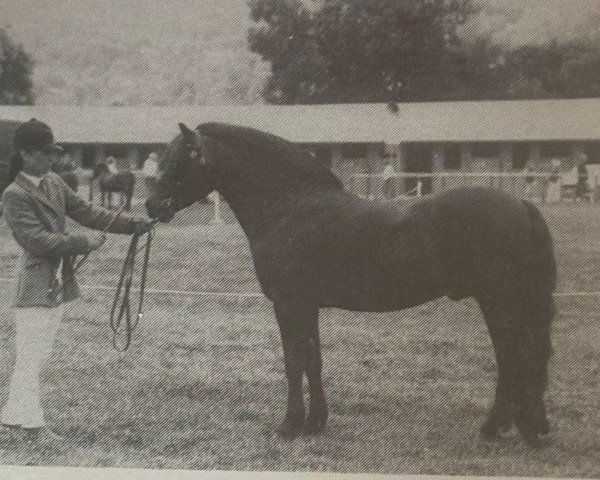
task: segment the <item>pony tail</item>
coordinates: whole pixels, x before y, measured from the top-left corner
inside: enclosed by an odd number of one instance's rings
[[[14,152],[11,156],[9,160],[4,162],[0,162],[0,196],[3,194],[5,189],[13,182],[17,175],[23,168],[23,160],[19,152]]]

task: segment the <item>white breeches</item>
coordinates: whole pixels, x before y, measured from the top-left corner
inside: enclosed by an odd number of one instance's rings
[[[62,305],[55,308],[15,308],[16,348],[16,361],[11,381],[8,401],[2,411],[2,422],[6,424],[17,425],[27,428],[35,428],[45,426],[44,417],[40,399],[40,371],[50,356],[55,337],[63,317],[64,308]]]

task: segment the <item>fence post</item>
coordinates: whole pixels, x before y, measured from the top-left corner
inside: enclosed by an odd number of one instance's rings
[[[220,195],[216,190],[213,194],[214,210],[214,217],[212,221],[210,222],[211,224],[220,225],[224,223],[224,222],[221,216],[220,205]]]
[[[417,185],[417,191],[416,193],[418,198],[422,197],[422,181],[423,180],[419,179]]]
[[[88,177],[89,195],[88,193],[89,201],[91,204],[93,201],[93,174],[92,174]]]

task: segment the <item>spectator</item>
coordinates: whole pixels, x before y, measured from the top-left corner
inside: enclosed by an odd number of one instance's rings
[[[383,192],[384,198],[388,199],[392,199],[395,194],[394,184],[396,173],[394,168],[391,163],[387,163],[384,169],[382,174],[383,178]]]
[[[533,191],[535,179],[535,177],[529,174],[535,173],[531,163],[527,163],[525,170],[526,175],[525,178],[525,196],[527,199],[531,199],[533,195]]]
[[[561,180],[562,178],[560,174],[562,162],[559,160],[555,160],[552,162],[551,173],[548,182],[546,190],[545,201],[552,203],[557,202],[561,200]]]
[[[580,201],[585,199],[588,191],[588,187],[587,183],[588,179],[587,170],[587,157],[583,152],[579,157],[578,161],[577,172],[577,182],[575,190],[575,200]]]
[[[118,172],[118,170],[116,166],[116,160],[113,156],[109,156],[106,161],[106,163],[111,174],[117,174]]]
[[[144,163],[143,172],[146,190],[148,197],[154,193],[158,175],[158,155],[153,151],[148,157]]]

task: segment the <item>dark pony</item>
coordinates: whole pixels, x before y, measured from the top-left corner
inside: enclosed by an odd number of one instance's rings
[[[125,204],[125,208],[128,212],[131,208],[131,205],[136,179],[132,171],[128,170],[119,172],[114,174],[110,172],[108,165],[105,162],[101,161],[95,165],[93,172],[92,181],[97,179],[99,188],[101,193],[101,205],[112,209],[112,193],[121,193],[121,205]]]
[[[457,300],[472,296],[481,307],[495,351],[498,373],[495,401],[480,433],[486,438],[493,438],[515,423],[526,441],[533,444],[550,431],[543,398],[547,383],[547,367],[551,352],[551,321],[554,314],[553,293],[557,279],[553,243],[545,221],[535,206],[498,190],[478,188],[459,188],[397,205],[364,200],[345,191],[339,180],[307,151],[276,136],[251,129],[223,124],[203,124],[195,132],[180,124],[181,132],[168,147],[167,163],[154,196],[147,200],[148,215],[169,222],[177,212],[217,189],[230,205],[248,238],[255,267],[262,291],[272,301],[282,339],[288,388],[287,411],[278,432],[293,437],[303,428],[311,434],[323,430],[329,417],[321,376],[322,363],[318,321],[320,309],[330,307],[363,312],[387,312],[405,309],[445,296]],[[306,416],[302,388],[304,375],[309,380],[310,408]]]

